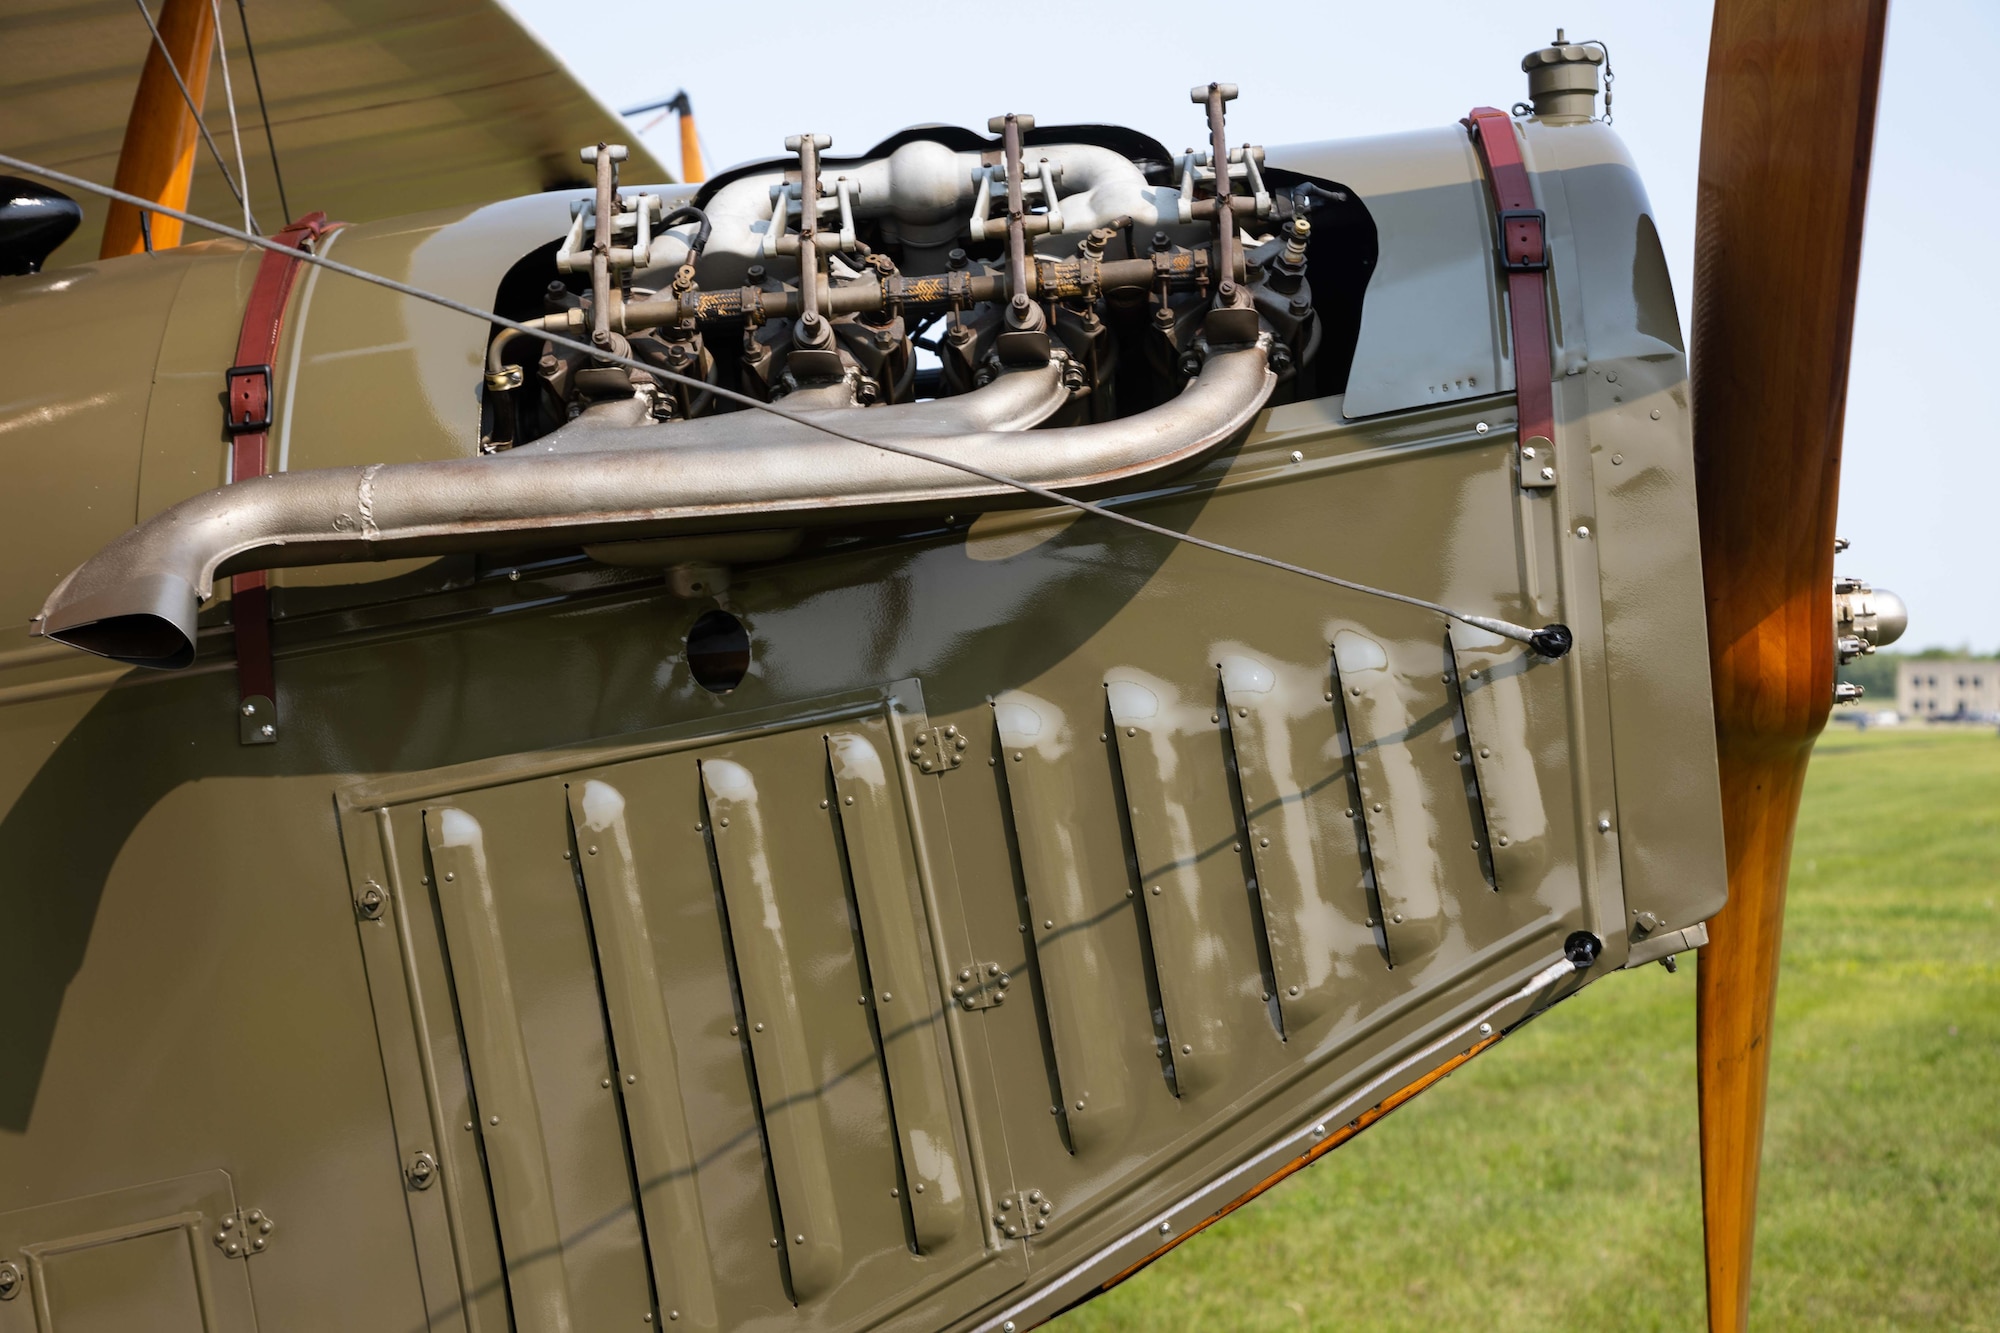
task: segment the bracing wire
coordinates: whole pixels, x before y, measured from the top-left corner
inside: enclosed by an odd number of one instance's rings
[[[227,48],[223,33],[221,0],[210,0],[215,29],[216,51],[222,74],[238,180],[244,184],[242,199],[245,232],[258,232],[249,202],[247,170],[245,166]]]
[[[281,208],[282,220],[287,222],[295,220],[289,207],[273,131],[261,79],[259,67],[249,28],[245,0],[236,0],[247,59],[252,73],[262,122]]]
[[[633,370],[687,386],[845,441],[972,475],[1009,490],[1015,490],[1157,536],[1341,588],[1426,610],[1525,644],[1546,657],[1559,658],[1572,646],[1569,628],[1556,623],[1535,630],[1498,618],[1462,611],[1418,597],[1368,585],[1154,524],[1100,504],[961,460],[944,457],[908,445],[867,438],[804,414],[569,338],[548,329],[516,321],[493,312],[216,222],[28,161],[0,153],[1,165],[179,219],[184,223],[344,275]]]
[[[134,0],[152,35],[155,45],[174,80],[220,172],[235,198],[247,207],[246,196],[230,173],[226,164],[184,79],[164,41],[163,37],[144,0]],[[124,202],[134,202],[145,211],[179,216],[152,201],[136,200],[131,196],[124,196]],[[195,223],[206,228],[211,228],[211,224]]]

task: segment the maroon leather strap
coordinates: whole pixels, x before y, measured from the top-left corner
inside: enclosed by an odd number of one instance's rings
[[[243,318],[234,364],[225,373],[225,428],[231,438],[231,483],[264,475],[268,469],[267,448],[274,403],[273,368],[286,306],[300,260],[268,249],[263,253]],[[276,740],[275,688],[266,575],[260,570],[232,576],[232,613],[238,669],[241,739],[246,743],[265,743]],[[293,250],[304,248],[342,223],[329,223],[324,213],[314,212],[283,229],[273,239]]]
[[[1492,107],[1478,107],[1464,120],[1480,152],[1494,203],[1498,228],[1497,251],[1507,282],[1516,385],[1522,486],[1539,487],[1554,485],[1552,361],[1546,282],[1549,258],[1545,215],[1537,206],[1510,115]]]

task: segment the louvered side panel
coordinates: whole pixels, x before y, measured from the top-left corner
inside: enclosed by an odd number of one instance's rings
[[[1476,628],[1454,623],[1450,631],[1467,734],[1485,820],[1497,889],[1529,888],[1538,882],[1556,854],[1551,842],[1553,827],[1536,759],[1537,737],[1563,737],[1567,731],[1561,666],[1537,659],[1526,649]]]
[[[712,1266],[680,1086],[675,1043],[667,1012],[651,924],[635,858],[624,793],[609,783],[595,779],[568,786],[571,817],[591,914],[604,995],[616,1056],[612,1080],[623,1100],[626,1127],[646,1225],[646,1242],[657,1295],[670,1320],[694,1329],[718,1328]]]
[[[1236,818],[1212,676],[1204,684],[1207,698],[1184,698],[1182,687],[1129,668],[1110,674],[1106,689],[1127,799],[1144,909],[1150,930],[1178,1090],[1184,1098],[1226,1082],[1236,1043],[1272,1036]]]
[[[672,1039],[673,1090],[681,1106],[691,1165],[687,1175],[646,1171],[637,1159],[663,1145],[642,1146],[647,1130],[635,1124],[630,1135],[650,1247],[671,1242],[676,1279],[657,1278],[664,1317],[681,1307],[683,1323],[694,1316],[692,1300],[677,1308],[675,1294],[704,1283],[713,1293],[718,1324],[725,1329],[793,1315],[781,1256],[769,1243],[779,1232],[728,943],[723,928],[723,903],[707,845],[704,795],[695,758],[672,753],[577,775],[568,783],[592,902],[607,884],[604,837],[594,858],[588,853],[590,820],[617,809],[652,954],[652,967]],[[600,798],[594,813],[583,805],[597,785],[614,791],[623,805]],[[601,921],[597,946],[602,957],[614,948]],[[698,1244],[687,1235],[697,1217],[706,1234]],[[638,1088],[662,1086],[642,1073]],[[621,1061],[630,1045],[615,1033]],[[603,963],[608,997],[610,963]]]
[[[916,867],[902,803],[883,758],[896,752],[884,724],[873,720],[827,734],[826,741],[844,844],[851,872],[905,1182],[907,1210],[919,1252],[931,1252],[960,1232],[966,1211],[965,1175],[946,1085],[941,1012],[920,909]]]
[[[1357,956],[1380,962],[1373,946],[1359,812],[1352,805],[1351,766],[1329,688],[1330,674],[1314,678],[1295,667],[1232,654],[1219,664],[1248,837],[1262,901],[1274,977],[1287,1031],[1318,1020],[1342,1003],[1338,982]]]
[[[1086,873],[1085,831],[1078,826],[1074,770],[1079,731],[1054,703],[1014,690],[996,697],[993,705],[1009,813],[1024,880],[1040,974],[1071,1148],[1080,1155],[1125,1137],[1134,1115],[1135,1077],[1159,1077],[1142,976],[1120,972],[1105,949],[1105,931],[1130,928],[1121,906],[1125,884],[1092,883]],[[1115,838],[1115,824],[1098,835]]]
[[[818,1106],[819,1081],[803,1024],[805,1003],[773,862],[779,830],[768,828],[763,795],[753,770],[732,759],[705,759],[701,768],[743,996],[764,1125],[779,1196],[783,1233],[779,1247],[785,1255],[794,1298],[802,1303],[829,1290],[842,1275],[843,1246],[826,1134]]]

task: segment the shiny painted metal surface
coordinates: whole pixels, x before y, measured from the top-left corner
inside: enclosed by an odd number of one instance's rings
[[[1677,933],[1716,910],[1722,877],[1680,339],[1642,192],[1601,126],[1525,127],[1558,258],[1558,487],[1523,495],[1513,474],[1512,399],[1492,384],[1424,399],[1423,348],[1464,345],[1450,304],[1430,316],[1393,282],[1370,290],[1356,365],[1384,368],[1372,413],[1339,396],[1266,406],[1238,439],[1120,501],[1145,518],[1398,590],[1576,631],[1574,652],[1550,664],[1422,614],[1054,510],[895,520],[824,533],[695,595],[653,572],[510,554],[282,571],[274,581],[284,742],[237,745],[225,605],[203,613],[189,671],[126,673],[18,633],[0,658],[0,1253],[224,1202],[141,1200],[135,1186],[226,1170],[231,1210],[261,1208],[282,1224],[264,1253],[205,1266],[253,1290],[261,1327],[507,1329],[569,1326],[800,1329],[1024,1327],[1094,1290],[1309,1149],[1314,1127],[1418,1078],[1397,1063],[1522,986],[1581,928],[1605,940],[1588,982],[1634,957],[1627,925],[1643,910]],[[122,530],[222,481],[214,396],[254,260],[205,246],[7,283],[7,355],[35,372],[0,408],[0,442],[23,485],[0,491],[1,607],[22,627],[53,582]],[[287,470],[471,457],[483,330],[322,279],[280,348],[280,439]],[[344,233],[341,258],[482,301],[505,265],[567,215],[547,198]],[[1431,188],[1478,193],[1461,147],[1441,137],[1400,147],[1321,145],[1271,155],[1356,189],[1380,217],[1415,216]],[[739,618],[752,644],[747,676],[725,696],[696,682],[683,643],[696,619],[718,609]],[[96,329],[118,348],[82,383],[25,327]],[[1462,237],[1414,229],[1407,271],[1453,270]],[[957,766],[925,772],[910,755],[950,729]],[[415,1189],[403,1171],[416,1152],[436,1159],[436,1184]],[[0,1304],[0,1331],[33,1326],[18,1300]],[[963,974],[1010,977],[1002,1004]]]

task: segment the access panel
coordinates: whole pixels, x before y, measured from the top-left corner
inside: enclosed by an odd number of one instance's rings
[[[432,1152],[430,1125],[446,1125],[436,1168],[451,1200],[449,1244],[419,1253],[449,1254],[467,1325],[503,1327],[490,1291],[500,1289],[515,1328],[543,1330],[656,1326],[709,1329],[871,1327],[930,1301],[975,1306],[1020,1281],[1025,1254],[982,1225],[981,1179],[1006,1180],[1004,1161],[975,1160],[935,936],[937,881],[902,755],[927,730],[911,687],[704,734],[666,733],[585,757],[513,758],[503,783],[474,766],[348,799],[356,880],[407,900],[363,923],[364,941],[383,923],[403,937],[392,954],[378,938],[365,951],[377,989],[416,994],[417,1044],[433,1058],[408,1061],[401,1098],[427,1102],[426,1114],[398,1114],[412,1153]],[[411,1194],[414,1223],[432,1188]]]

